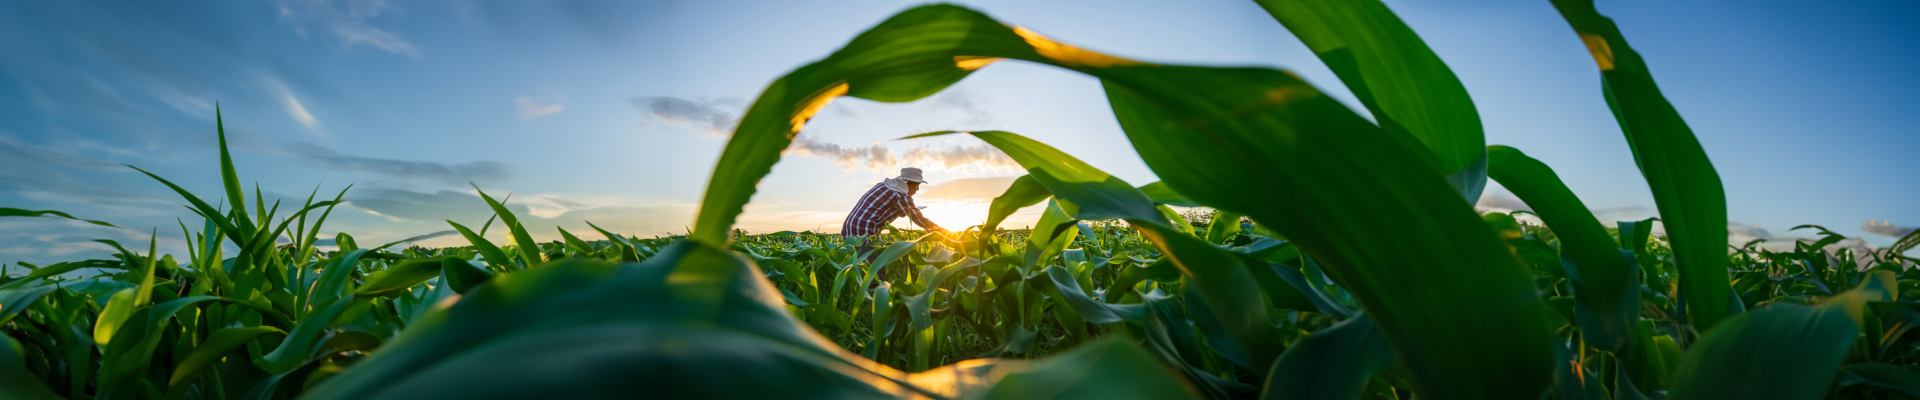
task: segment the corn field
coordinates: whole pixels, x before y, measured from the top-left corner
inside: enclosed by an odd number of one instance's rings
[[[1812,225],[1822,238],[1781,251],[1727,244],[1726,201],[1719,176],[1686,123],[1654,84],[1647,64],[1588,0],[1552,1],[1594,59],[1606,99],[1655,198],[1664,235],[1654,235],[1654,220],[1600,222],[1545,164],[1512,147],[1489,145],[1465,87],[1417,35],[1379,1],[1257,1],[1316,54],[1364,104],[1364,116],[1285,70],[1162,65],[1094,53],[955,5],[916,6],[881,22],[838,50],[771,83],[744,115],[713,171],[692,229],[686,237],[642,238],[610,232],[558,232],[562,240],[538,243],[499,197],[480,193],[496,215],[485,221],[446,221],[471,245],[451,248],[360,246],[347,232],[323,239],[320,229],[346,193],[313,195],[295,208],[246,191],[219,125],[221,193],[195,194],[149,172],[202,218],[172,227],[191,245],[188,254],[159,255],[157,244],[104,242],[119,250],[114,258],[9,267],[0,284],[0,399],[824,398],[1719,399],[1920,398],[1920,303],[1899,297],[1920,285],[1909,250],[1920,243],[1915,233],[1880,251],[1829,247],[1846,237]],[[971,135],[1004,152],[1028,172],[992,202],[987,223],[952,234],[897,230],[862,239],[808,231],[748,235],[733,226],[752,194],[808,119],[839,96],[903,103],[932,95],[1000,61],[1049,65],[1099,78],[1125,136],[1161,182],[1127,183],[1040,141],[1046,132],[933,132],[912,136]],[[1534,211],[1479,214],[1472,208],[1489,178],[1510,190]],[[1030,230],[998,227],[1015,209],[1045,205]],[[4,208],[0,216],[81,219],[59,211]],[[484,234],[504,229],[512,240],[493,244]],[[1199,219],[1172,208],[1212,210]]]

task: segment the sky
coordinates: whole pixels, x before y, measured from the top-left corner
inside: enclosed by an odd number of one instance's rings
[[[164,249],[184,246],[179,224],[200,225],[168,188],[121,164],[147,169],[213,201],[221,197],[214,113],[218,103],[242,182],[291,209],[316,191],[325,199],[351,186],[321,232],[348,232],[365,245],[480,224],[490,215],[474,187],[503,196],[538,241],[591,230],[586,223],[647,238],[685,233],[732,124],[765,86],[788,71],[824,57],[887,16],[921,3],[910,1],[537,2],[300,0],[256,2],[0,2],[0,207],[58,210],[127,227],[119,230],[52,218],[0,218],[0,262],[48,263],[107,256],[100,238],[132,243],[156,238]],[[1920,2],[1685,2],[1601,1],[1701,141],[1724,181],[1734,239],[1807,237],[1796,225],[1818,224],[1882,247],[1920,222],[1920,157],[1920,74],[1912,74],[1920,50]],[[1031,63],[1000,61],[931,98],[896,105],[843,97],[818,114],[760,187],[738,226],[752,232],[791,230],[837,231],[842,217],[864,190],[905,166],[922,167],[931,183],[917,198],[937,224],[959,229],[984,221],[987,202],[1022,172],[1003,155],[968,136],[901,141],[900,137],[933,130],[1007,130],[1049,143],[1137,186],[1157,180],[1125,139],[1095,78]],[[1514,146],[1550,165],[1603,222],[1655,217],[1652,197],[1600,92],[1598,72],[1577,37],[1546,1],[1465,1],[1386,2],[1460,77],[1481,115],[1488,143]],[[1167,64],[1288,69],[1364,114],[1351,94],[1307,48],[1251,1],[961,1],[965,5],[1064,42],[1112,55]],[[1479,204],[1488,210],[1526,208],[1496,183]],[[422,245],[460,245],[458,236],[427,239]],[[1028,209],[1005,224],[1016,228],[1035,219]]]

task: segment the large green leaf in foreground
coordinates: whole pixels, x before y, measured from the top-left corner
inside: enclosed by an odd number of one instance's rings
[[[1823,396],[1835,377],[1866,320],[1864,314],[1868,302],[1891,302],[1898,298],[1894,273],[1887,271],[1876,271],[1868,274],[1856,288],[1832,297],[1816,307],[1779,303],[1730,318],[1719,328],[1707,334],[1687,352],[1674,376],[1669,398],[1678,400],[1697,399],[1817,399]]]
[[[938,5],[906,10],[866,32],[824,60],[802,67],[774,82],[747,111],[716,166],[695,223],[694,240],[721,246],[759,179],[765,176],[806,120],[836,97],[844,95],[889,102],[909,101],[931,95],[1000,57],[1063,67],[1101,78],[1121,125],[1146,162],[1170,189],[1200,204],[1244,214],[1282,234],[1328,268],[1335,279],[1351,290],[1407,367],[1417,391],[1426,398],[1535,398],[1550,380],[1552,354],[1543,306],[1522,266],[1416,147],[1396,138],[1289,73],[1272,69],[1183,67],[1146,64],[1075,48],[961,7]]]
[[[1478,198],[1484,186],[1486,172],[1483,163],[1484,132],[1475,107],[1462,83],[1419,36],[1378,0],[1346,1],[1256,0],[1256,1],[1313,51],[1355,95],[1384,130],[1393,135],[1410,137],[1431,152],[1436,169],[1445,174],[1470,201]]]
[[[1677,111],[1656,86],[1645,62],[1628,44],[1613,21],[1599,14],[1591,0],[1552,0],[1554,4],[1588,48],[1600,69],[1604,94],[1633,152],[1635,161],[1650,187],[1674,253],[1687,308],[1686,313],[1695,327],[1704,333],[1728,315],[1732,296],[1727,268],[1727,215],[1725,193],[1718,175],[1699,141]]]

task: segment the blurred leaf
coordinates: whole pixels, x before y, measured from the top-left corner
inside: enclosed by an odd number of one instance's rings
[[[41,297],[56,290],[58,286],[41,281],[35,280],[41,284],[9,289],[0,289],[0,326],[4,325],[16,315],[30,307]]]
[[[1268,399],[1360,399],[1366,381],[1394,360],[1391,348],[1366,316],[1356,316],[1324,329],[1316,331],[1288,349],[1275,363],[1269,374],[1261,398]]]
[[[1877,387],[1899,392],[1914,397],[1920,397],[1920,374],[1906,367],[1883,363],[1863,363],[1846,366],[1841,372],[1836,383],[1836,390],[1857,386]]]
[[[1187,207],[1200,207],[1201,205],[1193,202],[1182,195],[1174,191],[1162,182],[1157,181],[1138,187],[1141,192],[1145,194],[1157,204]]]
[[[1259,4],[1313,51],[1345,84],[1374,117],[1384,131],[1398,138],[1418,140],[1413,147],[1424,147],[1435,169],[1442,174],[1453,174],[1483,162],[1485,141],[1481,121],[1464,85],[1414,31],[1379,1],[1314,1],[1258,0]],[[1484,172],[1477,176],[1467,174],[1454,184],[1472,203],[1479,197],[1485,178]]]
[[[13,208],[0,207],[0,217],[34,217],[48,215],[52,215],[72,220],[80,221],[102,226],[118,228],[118,227],[106,222],[94,220],[89,220],[78,218],[64,212],[53,210],[44,210],[36,211]]]
[[[1721,180],[1700,143],[1676,110],[1659,91],[1644,60],[1626,41],[1613,21],[1599,14],[1591,0],[1552,0],[1555,6],[1578,34],[1599,66],[1604,94],[1633,152],[1636,162],[1649,185],[1672,248],[1682,290],[1686,293],[1687,315],[1697,329],[1706,333],[1729,314],[1731,293],[1727,268],[1727,212],[1725,195]]]
[[[1686,354],[1674,375],[1668,398],[1679,400],[1690,399],[1816,399],[1823,396],[1858,331],[1843,313],[1793,304],[1777,303],[1771,306],[1729,318],[1719,327],[1705,335]]]
[[[24,366],[21,345],[12,338],[5,335],[0,335],[0,398],[26,400],[58,400],[63,399]]]
[[[1199,398],[1188,385],[1137,345],[1115,337],[1079,346],[1072,350],[1047,359],[1029,362],[1002,362],[994,367],[991,375],[999,378],[985,394],[985,398],[1030,399],[1148,399]]]

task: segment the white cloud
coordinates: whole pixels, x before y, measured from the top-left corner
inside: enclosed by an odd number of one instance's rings
[[[325,133],[319,130],[320,122],[306,107],[285,83],[271,77],[263,78],[265,88],[280,102],[284,111],[297,122],[325,139]]]
[[[526,120],[531,120],[540,117],[560,112],[565,108],[559,103],[541,105],[529,96],[521,96],[516,99],[518,113]]]
[[[306,37],[310,26],[331,35],[345,48],[351,49],[361,45],[391,53],[402,54],[418,59],[420,55],[418,51],[410,42],[391,32],[371,25],[369,21],[384,15],[391,16],[404,15],[404,9],[383,0],[348,0],[342,1],[320,0],[279,0],[278,10],[283,21],[291,25],[296,33]]]
[[[285,111],[297,121],[307,128],[314,129],[318,124],[317,120],[296,97],[289,92],[283,92],[281,99]]]
[[[697,129],[710,136],[729,136],[739,121],[736,111],[731,111],[744,105],[725,100],[699,101],[675,97],[654,96],[631,98],[632,103],[653,119],[671,124],[687,126]]]
[[[1862,224],[1860,228],[1864,232],[1885,236],[1899,238],[1911,233],[1917,228],[1911,227],[1895,225],[1888,221],[1874,221],[1870,220]]]
[[[849,171],[859,169],[886,171],[905,166],[954,170],[1017,171],[1024,170],[1017,163],[998,149],[984,143],[970,145],[920,146],[899,153],[878,143],[864,147],[845,146],[821,141],[814,134],[803,134],[796,137],[784,154],[824,158],[829,160]]]

